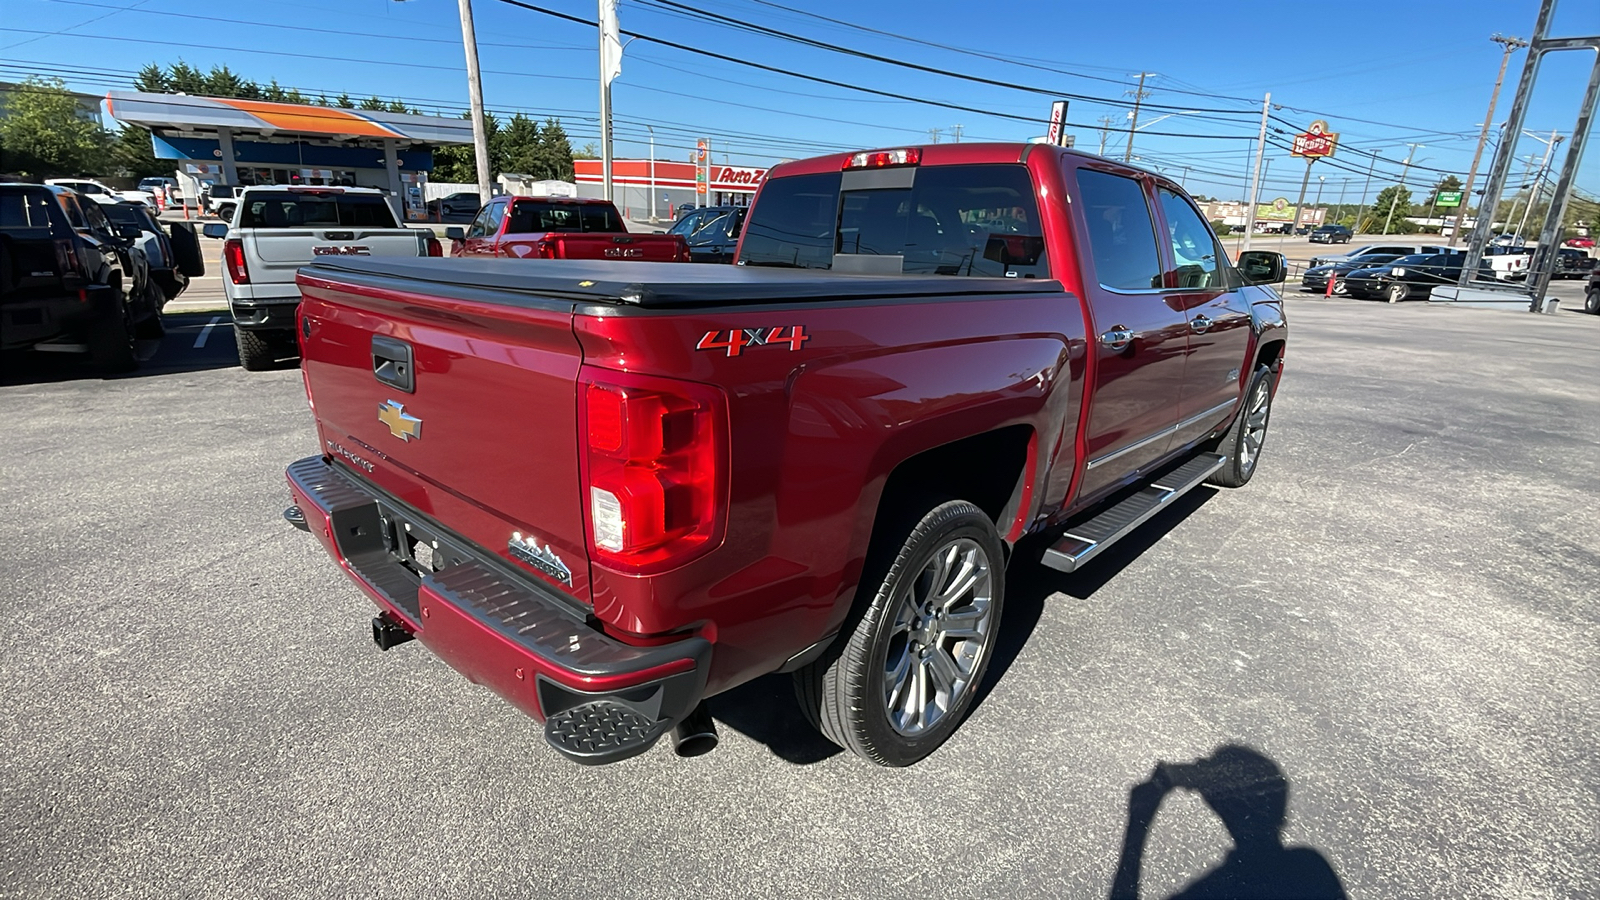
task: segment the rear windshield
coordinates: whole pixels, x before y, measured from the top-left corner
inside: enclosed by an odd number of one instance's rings
[[[861,271],[996,277],[1048,277],[1043,232],[1030,178],[1025,166],[1011,165],[933,166],[916,170],[910,187],[842,191],[840,172],[769,179],[747,220],[739,262],[744,265],[847,269]],[[856,261],[871,256],[878,263],[865,268]]]
[[[391,228],[398,227],[386,199],[382,196],[370,194],[342,194],[285,191],[281,192],[258,192],[250,195],[241,213],[240,228],[343,227],[362,227]]]
[[[48,192],[36,190],[0,190],[0,229],[50,228],[49,207],[51,196]]]
[[[516,201],[513,206],[506,234],[561,232],[626,232],[625,228],[613,207],[602,204],[553,203],[533,201]]]

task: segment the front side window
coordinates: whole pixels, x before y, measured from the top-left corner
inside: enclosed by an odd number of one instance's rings
[[[491,203],[488,208],[487,234],[497,234],[504,220],[507,206],[506,201],[500,200]]]
[[[1154,224],[1142,185],[1135,179],[1080,167],[1076,172],[1096,278],[1102,286],[1116,290],[1146,290],[1162,287],[1161,264],[1156,242]]]
[[[1191,289],[1219,288],[1224,286],[1219,260],[1222,256],[1208,226],[1188,201],[1172,192],[1162,189],[1157,193],[1167,225],[1173,255],[1174,269],[1167,281],[1169,287]]]
[[[487,206],[479,211],[472,224],[466,234],[467,237],[482,237],[488,234],[489,230],[490,214],[492,206]]]

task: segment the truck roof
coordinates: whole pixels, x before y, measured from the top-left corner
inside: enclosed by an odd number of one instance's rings
[[[880,149],[918,149],[921,153],[920,166],[982,164],[1012,164],[1024,162],[1032,152],[1046,152],[1100,161],[1107,158],[1086,151],[1030,142],[965,142],[961,143],[922,145],[911,144],[881,148],[867,148],[777,164],[768,173],[767,178],[840,171],[848,159],[860,151],[873,152]],[[1134,163],[1111,160],[1119,166],[1144,172],[1166,183],[1172,181],[1157,171]]]
[[[1061,282],[1051,279],[956,277],[932,275],[858,275],[819,270],[686,263],[624,262],[605,260],[514,260],[510,259],[322,257],[301,270],[305,275],[381,288],[387,285],[417,291],[416,282],[427,283],[426,294],[481,300],[484,289],[506,295],[496,300],[524,306],[533,296],[622,304],[647,308],[663,308],[760,303],[922,298],[1064,291]]]

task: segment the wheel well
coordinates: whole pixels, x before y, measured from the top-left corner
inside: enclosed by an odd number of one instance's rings
[[[1019,424],[983,433],[924,451],[901,462],[887,480],[879,505],[879,521],[884,520],[884,512],[912,507],[919,517],[933,504],[950,499],[967,500],[982,509],[1004,534],[1004,521],[1014,514],[1021,495],[1031,428]]]
[[[1264,365],[1272,367],[1282,358],[1284,347],[1284,341],[1273,341],[1258,348],[1254,369]]]

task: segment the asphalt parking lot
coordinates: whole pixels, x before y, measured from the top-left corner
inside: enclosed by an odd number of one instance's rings
[[[973,717],[937,755],[911,770],[880,770],[830,746],[801,723],[786,680],[769,676],[712,701],[724,743],[710,756],[678,760],[664,747],[611,768],[581,769],[546,750],[538,726],[413,644],[380,654],[367,633],[372,607],[309,537],[283,524],[285,464],[317,451],[299,372],[238,370],[227,320],[208,313],[173,315],[167,341],[137,376],[102,380],[58,360],[0,371],[6,438],[0,445],[0,537],[11,573],[0,584],[10,626],[1,630],[0,897],[1094,897],[1108,894],[1127,826],[1129,792],[1160,761],[1193,761],[1231,743],[1273,761],[1289,782],[1285,842],[1316,849],[1354,897],[1584,898],[1599,884],[1600,719],[1594,715],[1600,640],[1600,318],[1314,299],[1291,292],[1288,363],[1259,475],[1241,491],[1200,490],[1073,577],[1019,562],[1010,573],[1001,651]],[[1228,833],[1198,797],[1180,790],[1164,800],[1144,852],[1144,897],[1167,896],[1224,858]]]

